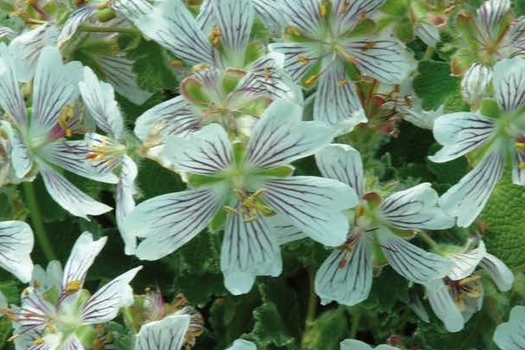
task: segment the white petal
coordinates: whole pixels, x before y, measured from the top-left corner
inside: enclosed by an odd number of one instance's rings
[[[103,72],[108,82],[114,87],[115,91],[127,99],[134,104],[139,105],[144,104],[154,93],[142,89],[138,86],[137,79],[137,75],[133,70],[134,61],[120,56],[97,56],[94,58],[97,62],[99,67]]]
[[[4,221],[0,223],[0,266],[14,275],[23,282],[26,283],[31,280],[33,265],[30,255],[33,248],[34,242],[33,233],[29,225],[21,221]]]
[[[284,22],[284,18],[282,8],[282,4],[280,0],[253,0],[254,7],[257,14],[261,19],[264,24],[273,32],[280,32]]]
[[[367,119],[359,98],[356,92],[353,81],[350,81],[341,62],[337,61],[329,62],[332,65],[324,71],[319,79],[318,89],[314,104],[313,116],[315,120],[319,120],[325,122],[336,129],[341,134],[352,131],[357,124],[366,123]]]
[[[497,286],[500,291],[505,292],[510,290],[514,281],[514,275],[510,269],[499,259],[491,254],[487,253],[480,262],[480,266],[489,274]]]
[[[371,16],[375,10],[379,8],[386,0],[360,0],[356,1],[342,0],[333,0],[333,12],[335,16],[336,28],[338,33],[344,33],[352,30],[361,22],[363,17],[367,18]]]
[[[315,292],[321,299],[323,305],[334,300],[340,304],[351,306],[359,303],[367,299],[372,285],[373,268],[372,255],[372,247],[368,237],[362,235],[357,241],[352,252],[336,249],[330,255],[323,263],[317,272],[315,278]]]
[[[0,57],[0,107],[11,116],[18,127],[26,127],[26,117],[25,104],[20,91],[16,74],[15,68],[13,63],[8,60],[15,58],[11,55]]]
[[[107,242],[107,237],[102,237],[97,240],[93,240],[93,237],[91,233],[86,231],[81,234],[77,239],[72,249],[69,257],[64,269],[61,287],[62,291],[66,290],[69,283],[74,281],[81,282],[80,286],[77,290],[81,290],[88,270]]]
[[[11,145],[10,159],[14,172],[15,176],[19,179],[23,179],[26,174],[30,171],[33,165],[33,158],[26,146],[19,133],[19,132],[12,128],[10,124],[3,120],[0,120],[0,125],[2,131],[6,132],[8,138]]]
[[[338,181],[330,179],[308,176],[297,176],[285,179],[266,179],[260,188],[264,189],[263,198],[266,203],[286,220],[288,220],[311,238],[323,244],[330,246],[337,246],[343,243],[346,239],[349,227],[348,219],[342,211],[350,207],[357,205],[358,201],[354,191],[346,185]]]
[[[492,69],[481,64],[477,62],[470,67],[464,75],[461,81],[461,92],[464,100],[470,104],[477,103],[485,95],[487,91],[486,91],[492,79]]]
[[[177,350],[181,348],[185,340],[185,336],[190,326],[190,315],[170,315],[159,321],[150,322],[143,325],[136,337],[135,346],[135,350]]]
[[[440,40],[440,33],[438,27],[432,24],[420,21],[417,21],[414,27],[414,33],[428,46],[432,47],[436,47],[436,45]]]
[[[157,3],[153,6],[145,7],[136,12],[135,1],[125,0],[119,2],[116,8],[122,13],[140,29],[143,34],[150,38],[171,51],[178,57],[190,65],[194,65],[202,63],[208,63],[213,64],[216,53],[206,35],[200,30],[196,21],[181,0],[173,0]]]
[[[83,80],[78,83],[81,95],[85,106],[100,128],[107,133],[112,135],[116,138],[120,138],[124,128],[123,119],[115,99],[113,87],[107,83],[99,81],[97,77],[89,67],[84,67],[84,75]]]
[[[42,162],[39,162],[39,168],[47,190],[50,196],[61,206],[72,214],[88,220],[88,215],[99,215],[112,210],[112,208],[102,203],[96,201],[82,192],[61,175]]]
[[[227,350],[257,350],[257,348],[255,344],[249,341],[247,341],[243,339],[238,339],[236,340],[235,340],[232,346],[226,349]]]
[[[525,59],[521,57],[514,57],[516,58],[499,61],[494,68],[494,78],[493,85],[495,90],[495,94],[499,104],[505,111],[514,111],[521,107],[525,104]]]
[[[169,135],[183,134],[190,131],[195,131],[201,128],[202,119],[185,99],[181,95],[163,102],[148,110],[136,119],[134,132],[138,138],[145,142],[149,137],[158,138],[157,142],[164,142],[166,137]]]
[[[134,182],[138,174],[137,166],[133,160],[126,155],[123,159],[121,173],[119,183],[117,184],[116,197],[116,218],[117,224],[125,245],[125,255],[132,255],[136,248],[136,237],[131,235],[126,235],[127,231],[124,231],[123,226],[124,220],[135,207],[135,202],[133,197],[136,191]]]
[[[142,267],[141,265],[117,277],[105,285],[89,298],[82,307],[82,309],[80,317],[84,324],[96,324],[110,321],[116,317],[120,308],[132,305],[134,299],[133,294],[133,290],[129,284]]]
[[[216,0],[212,2],[212,8],[217,26],[220,31],[220,35],[219,42],[223,45],[225,52],[229,59],[228,62],[233,66],[242,66],[246,47],[249,41],[254,19],[254,10],[252,0]]]
[[[459,157],[482,145],[494,136],[495,130],[495,123],[493,119],[472,113],[468,112],[459,112],[455,113],[447,114],[437,118],[434,122],[433,133],[436,141],[445,146],[434,155],[428,158],[434,162],[445,162]]]
[[[318,47],[310,43],[292,42],[294,43],[272,43],[268,45],[268,50],[271,52],[277,52],[285,55],[284,67],[284,71],[290,75],[294,82],[298,82],[310,71],[319,60],[323,53]]]
[[[509,0],[486,0],[482,5],[476,12],[477,18],[477,27],[480,28],[488,33],[491,33],[497,30],[501,24],[502,19],[510,9],[511,3]]]
[[[290,242],[302,239],[308,237],[302,231],[290,223],[279,215],[275,215],[266,218],[271,230],[275,235],[279,246],[283,245]]]
[[[18,80],[24,82],[26,82],[34,77],[37,61],[43,48],[49,45],[53,47],[56,43],[59,33],[58,29],[55,23],[51,22],[47,22],[34,29],[25,32],[19,35],[10,42],[9,49],[17,58],[15,62]]]
[[[97,181],[114,184],[118,182],[118,177],[109,171],[99,171],[92,163],[89,159],[85,159],[90,152],[90,149],[86,141],[65,141],[61,139],[49,144],[39,150],[39,155],[48,162],[59,166],[64,169],[84,177]]]
[[[320,12],[321,0],[282,0],[282,8],[286,23],[290,23],[294,27],[300,31],[302,35],[313,38],[317,37],[322,33],[322,29],[326,27],[325,19],[323,17]]]
[[[49,289],[54,288],[60,286],[63,278],[63,273],[62,266],[60,262],[56,260],[53,260],[48,263],[46,270],[45,270],[39,265],[35,265],[32,272],[32,276],[30,284],[34,286],[37,285],[39,290],[43,293],[47,292]]]
[[[167,140],[164,148],[161,154],[179,170],[195,174],[214,174],[228,169],[233,161],[233,155],[232,146],[228,136],[223,127],[217,124],[210,124],[198,131],[190,134],[186,137],[176,136],[170,136]]]
[[[494,341],[501,350],[523,350],[523,344],[525,344],[525,306],[517,305],[512,308],[508,322],[504,322],[497,326],[493,336]]]
[[[17,324],[24,332],[32,329],[40,330],[44,329],[49,319],[48,317],[53,317],[55,314],[55,306],[46,300],[40,291],[32,287],[28,287],[22,292],[21,301],[21,305],[19,309],[15,311],[18,317]]]
[[[440,256],[426,251],[393,234],[384,228],[380,228],[375,235],[391,267],[398,273],[410,281],[418,283],[426,283],[435,279],[445,277],[451,269],[453,265],[449,259]]]
[[[371,346],[361,341],[353,339],[345,339],[347,340],[343,340],[340,344],[340,350],[372,350]]]
[[[359,40],[348,40],[344,45],[349,55],[353,57],[356,61],[355,65],[358,67],[362,74],[368,75],[384,83],[398,84],[404,81],[415,68],[415,64],[411,58],[403,44],[394,39],[387,38],[383,38],[379,40],[371,40],[367,39]]]
[[[39,58],[37,64],[33,89],[33,114],[32,121],[38,124],[30,128],[38,127],[42,127],[48,130],[57,124],[60,110],[69,102],[71,102],[78,94],[78,83],[82,77],[82,65],[78,62],[62,63],[62,56],[58,48],[49,46],[43,49]]]
[[[2,26],[0,26],[0,38],[6,38],[11,39],[17,36],[17,33],[12,29],[8,27]]]
[[[474,272],[478,265],[487,253],[486,251],[485,245],[482,240],[477,247],[465,253],[457,254],[451,254],[447,256],[454,263],[454,267],[452,269],[447,275],[451,280],[456,281],[463,279],[469,276]]]
[[[428,298],[432,308],[437,317],[442,320],[447,331],[452,332],[457,332],[463,329],[464,325],[464,320],[462,315],[458,309],[449,293],[447,286],[443,282],[442,280],[436,280],[426,285]]]
[[[517,185],[521,186],[525,186],[525,150],[521,151],[517,149],[515,153],[512,165],[513,166],[512,171],[512,182]]]
[[[223,273],[225,286],[233,295],[238,295],[248,293],[252,287],[256,276],[264,276],[268,275],[276,277],[282,273],[282,261],[278,244],[276,238],[267,223],[266,218],[259,214],[256,214],[257,218],[249,222],[245,221],[243,215],[239,215],[229,214],[226,224],[224,236],[221,251],[221,269]]]
[[[386,198],[380,205],[381,216],[394,226],[398,228],[407,229],[429,229],[433,230],[450,228],[455,225],[455,220],[444,212],[438,205],[438,193],[432,188],[430,183],[423,183],[406,190],[396,192]]]
[[[269,168],[289,163],[312,154],[330,142],[333,136],[332,130],[319,122],[301,122],[302,112],[301,107],[291,101],[283,100],[275,100],[265,111],[256,125],[247,146],[245,158],[246,163],[258,168]]]
[[[358,198],[362,198],[364,194],[364,176],[362,159],[358,151],[349,145],[343,144],[332,144],[319,151],[315,156],[317,165],[321,173],[325,177],[335,179],[349,185],[356,193]]]
[[[502,176],[503,170],[504,160],[499,150],[495,150],[484,157],[481,162],[455,185],[442,195],[439,201],[442,208],[450,215],[457,216],[457,225],[461,227],[466,227],[471,224],[483,209],[491,194],[495,186]]]
[[[90,17],[98,11],[98,7],[93,4],[89,4],[78,8],[68,15],[66,22],[63,25],[59,36],[57,40],[60,44],[60,45],[69,40],[75,33],[80,25],[84,22]]]
[[[156,260],[171,253],[189,241],[206,227],[224,201],[224,194],[212,188],[202,188],[197,190],[191,190],[154,197],[141,203],[127,216],[122,229],[124,235],[147,237],[138,245],[135,255],[141,259],[148,260]]]

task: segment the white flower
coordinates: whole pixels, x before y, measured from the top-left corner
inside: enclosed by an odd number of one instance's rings
[[[230,347],[225,350],[257,350],[257,349],[256,345],[252,342],[242,339],[239,339],[235,340],[231,347]]]
[[[190,315],[179,315],[175,314],[158,321],[149,322],[142,326],[136,337],[135,350],[177,350],[181,348],[184,342],[186,333],[189,328],[190,322]]]
[[[20,307],[14,310],[17,318],[15,325],[15,336],[17,347],[31,350],[44,349],[84,349],[83,339],[89,332],[85,327],[107,322],[116,317],[120,308],[131,305],[133,301],[133,293],[129,284],[136,274],[142,267],[132,269],[109,282],[92,295],[83,289],[87,271],[107,241],[105,237],[95,241],[90,232],[84,232],[77,240],[72,250],[64,269],[62,280],[59,286],[47,290],[35,284],[25,289],[22,294],[22,303]]]
[[[0,224],[0,266],[14,275],[23,282],[29,282],[33,268],[33,263],[31,259],[30,254],[33,248],[34,240],[33,233],[29,225],[21,221],[2,221]]]
[[[447,213],[456,217],[458,226],[467,227],[472,223],[482,210],[489,198],[492,191],[502,176],[505,162],[509,159],[512,164],[512,180],[515,185],[525,186],[525,120],[523,108],[525,107],[525,62],[523,58],[516,57],[512,59],[498,62],[494,69],[494,88],[497,101],[501,111],[500,116],[495,118],[469,112],[461,112],[446,114],[436,119],[433,131],[435,139],[444,147],[429,159],[435,162],[446,162],[464,155],[477,148],[484,147],[483,157],[475,167],[455,185],[446,192],[440,199],[440,204]]]
[[[436,254],[428,252],[408,242],[397,234],[400,230],[441,229],[451,227],[454,221],[437,206],[438,195],[427,182],[408,189],[393,193],[383,200],[376,192],[365,192],[363,165],[358,151],[348,145],[332,144],[316,154],[317,164],[323,176],[336,179],[349,185],[362,201],[352,215],[354,227],[350,231],[346,242],[333,251],[318,270],[315,279],[315,289],[324,304],[333,300],[346,305],[354,305],[366,299],[371,289],[374,266],[381,266],[387,263],[398,273],[410,281],[422,283],[445,276],[452,266],[450,261]],[[383,257],[372,247],[376,245],[380,247]]]
[[[486,252],[485,245],[480,240],[478,246],[474,249],[464,252],[450,254],[446,256],[453,261],[454,265],[453,269],[447,274],[446,278],[433,281],[431,281],[425,285],[430,304],[436,316],[442,320],[446,329],[450,332],[456,332],[461,330],[474,313],[481,309],[483,301],[483,290],[480,276],[474,274],[476,268],[479,266],[483,268],[493,280],[500,291],[509,291],[514,280],[513,274],[503,262],[494,256]]]
[[[49,194],[57,203],[74,215],[86,218],[90,215],[99,215],[112,209],[107,205],[97,202],[79,190],[62,175],[53,169],[55,165],[82,176],[99,181],[114,182],[114,178],[105,176],[95,176],[86,170],[86,155],[88,151],[87,144],[80,140],[70,141],[65,138],[78,131],[81,117],[74,104],[78,94],[77,84],[81,77],[82,69],[79,61],[63,64],[60,52],[54,47],[46,47],[38,59],[33,86],[32,113],[27,113],[22,93],[18,85],[16,69],[14,65],[15,57],[5,50],[0,58],[0,104],[15,128],[6,128],[11,145],[11,163],[17,178],[22,179],[32,174],[37,169],[42,177]]]
[[[361,341],[353,339],[346,339],[340,343],[340,350],[373,350],[371,349],[380,350],[399,350],[399,348],[388,345],[383,344],[378,346],[374,348],[371,346]]]
[[[302,109],[294,103],[283,100],[275,100],[265,111],[255,126],[251,137],[245,146],[238,140],[232,145],[225,130],[217,124],[211,124],[185,137],[172,136],[165,147],[164,155],[178,170],[188,174],[190,190],[159,196],[140,203],[133,212],[128,215],[124,227],[127,233],[144,239],[137,247],[136,254],[140,259],[155,260],[173,252],[191,239],[211,223],[212,230],[217,230],[225,222],[225,232],[221,252],[221,266],[227,288],[234,294],[246,293],[250,290],[256,275],[279,275],[282,268],[280,254],[275,234],[270,230],[268,216],[278,215],[299,228],[313,239],[332,246],[341,244],[345,239],[349,224],[341,211],[357,203],[356,197],[346,185],[334,180],[309,176],[290,176],[293,169],[288,163],[314,153],[332,140],[332,131],[320,122],[301,122]]]
[[[523,350],[525,342],[525,306],[517,305],[512,308],[508,322],[504,322],[497,326],[492,339],[501,350]]]

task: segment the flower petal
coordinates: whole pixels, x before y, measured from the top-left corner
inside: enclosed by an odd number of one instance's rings
[[[426,45],[431,47],[435,47],[440,40],[440,33],[438,27],[432,24],[421,21],[416,21],[414,28],[414,32]]]
[[[39,290],[32,287],[28,287],[23,290],[21,297],[21,305],[19,309],[15,311],[18,317],[17,321],[17,325],[21,327],[19,331],[26,332],[30,330],[44,330],[49,319],[48,317],[55,315],[55,306],[46,300]]]
[[[195,174],[214,174],[228,169],[233,161],[233,155],[232,146],[227,134],[223,127],[217,124],[210,124],[198,131],[190,134],[186,137],[176,136],[170,136],[167,140],[164,148],[161,154],[169,161],[173,163],[178,170],[184,171]]]
[[[261,185],[253,187],[264,190],[262,197],[266,203],[286,220],[288,220],[312,239],[329,246],[337,246],[343,243],[346,239],[349,227],[348,219],[342,211],[350,207],[357,205],[358,201],[354,191],[346,185],[338,181],[330,179],[308,176],[297,176],[283,179],[276,178],[264,180]]]
[[[507,13],[510,9],[511,3],[509,0],[486,0],[476,12],[477,18],[477,27],[484,31],[488,35],[496,31],[499,27],[503,18]]]
[[[157,3],[154,6],[141,4],[141,9],[137,11],[136,3],[142,1],[132,0],[120,0],[114,7],[136,25],[141,31],[145,35],[171,51],[178,57],[190,65],[205,63],[213,64],[216,53],[207,37],[200,29],[195,19],[186,7],[181,0],[173,0]]]
[[[371,40],[365,39],[361,40],[349,39],[344,45],[349,55],[355,59],[355,64],[363,74],[368,75],[384,83],[394,84],[398,84],[402,82],[408,77],[409,73],[415,69],[415,64],[409,55],[404,45],[395,39],[386,38],[382,38],[378,40]]]
[[[14,57],[7,52],[2,52],[2,57],[0,57],[0,106],[14,121],[19,128],[26,126],[26,117],[25,104],[20,91],[17,78],[14,64],[8,60],[14,60]]]
[[[517,305],[512,308],[508,322],[503,322],[497,326],[493,336],[493,340],[501,350],[522,350],[525,343],[525,306]]]
[[[342,63],[336,60],[330,63],[330,67],[323,72],[319,79],[317,94],[315,98],[313,114],[315,120],[319,120],[324,122],[337,129],[339,134],[350,132],[358,124],[367,122],[366,116],[356,92],[353,81],[349,81]]]
[[[272,43],[268,45],[268,50],[271,52],[277,52],[285,55],[284,65],[284,71],[290,75],[293,81],[299,83],[305,75],[307,73],[313,68],[315,64],[319,62],[319,57],[323,56],[323,52],[316,46],[310,43],[294,42],[290,43]]]
[[[289,163],[312,154],[330,142],[333,136],[332,130],[319,122],[301,122],[302,112],[301,107],[291,101],[283,100],[275,100],[264,112],[257,123],[246,148],[245,162],[254,167],[261,168],[269,168]]]
[[[253,0],[254,7],[257,14],[261,19],[264,24],[272,31],[276,33],[280,32],[282,28],[284,21],[284,17],[282,8],[282,4],[280,0]]]
[[[317,165],[321,173],[324,177],[331,178],[342,182],[350,186],[355,191],[358,198],[362,198],[364,194],[364,175],[362,159],[358,151],[349,145],[343,144],[332,144],[327,146],[315,155]]]
[[[336,23],[336,29],[338,33],[344,33],[352,30],[365,18],[367,18],[387,0],[359,0],[355,1],[343,0],[333,0],[333,11],[336,17],[335,21]]]
[[[223,202],[224,194],[213,188],[203,188],[196,190],[191,190],[154,197],[139,204],[126,218],[123,225],[123,234],[147,238],[138,245],[135,255],[144,260],[156,260],[171,253],[189,241],[208,225]]]
[[[242,339],[239,339],[235,340],[231,347],[230,347],[225,350],[257,350],[257,348],[255,344],[249,341]]]
[[[438,205],[438,193],[432,188],[430,183],[423,183],[406,190],[396,192],[386,198],[380,205],[381,216],[386,219],[389,223],[398,228],[407,229],[429,229],[433,230],[450,228],[455,225],[455,220],[444,212]]]
[[[489,198],[492,191],[502,176],[504,163],[504,159],[498,150],[494,150],[483,158],[481,162],[455,185],[442,195],[439,201],[440,205],[449,215],[457,217],[457,225],[461,227],[467,227],[472,223],[482,210]]]
[[[105,132],[112,135],[117,139],[121,137],[124,130],[123,119],[115,99],[113,87],[107,83],[99,81],[97,77],[89,67],[84,67],[84,75],[83,80],[78,83],[81,95],[85,106],[95,120],[98,126]]]
[[[513,285],[514,279],[514,275],[510,269],[498,258],[488,253],[486,253],[479,265],[490,275],[492,279],[496,284],[499,290],[503,292],[509,291]]]
[[[515,58],[499,61],[494,68],[494,79],[493,84],[496,97],[500,106],[506,111],[514,111],[521,107],[525,104],[525,59],[521,57],[515,57]]]
[[[93,4],[89,4],[78,8],[69,14],[66,21],[63,25],[59,36],[57,40],[60,46],[67,41],[75,34],[79,26],[98,11],[97,5]]]
[[[464,325],[464,320],[462,315],[458,309],[449,293],[448,289],[441,279],[426,284],[427,293],[430,304],[437,317],[443,322],[446,329],[450,332],[457,332],[463,329]]]
[[[62,57],[60,52],[57,47],[50,46],[44,48],[38,60],[36,68],[33,90],[33,116],[32,121],[38,125],[31,124],[31,128],[38,127],[42,127],[47,131],[57,124],[60,110],[69,102],[76,98],[78,91],[78,83],[82,77],[82,65],[78,62],[62,63]]]
[[[525,150],[516,150],[512,164],[513,168],[512,169],[512,182],[517,185],[521,186],[525,186]]]
[[[161,320],[147,323],[142,326],[136,337],[135,344],[135,350],[177,350],[181,348],[185,340],[185,336],[190,324],[190,315],[170,315]]]
[[[138,266],[117,277],[102,287],[85,302],[82,306],[82,310],[80,316],[83,324],[95,324],[107,322],[113,319],[117,316],[119,309],[123,307],[130,306],[134,300],[132,287],[128,285],[142,267]]]
[[[282,4],[281,6],[286,23],[291,25],[301,32],[301,36],[306,36],[315,39],[320,35],[322,30],[325,26],[325,20],[321,14],[320,8],[321,4],[321,0],[282,0]]]
[[[33,265],[30,255],[33,248],[34,242],[33,233],[29,225],[21,221],[4,221],[0,223],[0,266],[10,272],[23,282],[26,283],[31,280]]]
[[[225,286],[233,295],[238,295],[248,293],[252,287],[256,276],[264,276],[268,275],[276,277],[282,273],[282,261],[278,244],[276,238],[268,225],[266,218],[259,214],[256,214],[256,219],[252,221],[245,221],[243,215],[230,214],[227,220],[221,251],[221,269],[223,273]]]
[[[125,255],[132,255],[136,248],[136,237],[131,235],[126,235],[128,232],[123,229],[124,221],[127,216],[135,207],[135,202],[133,197],[135,193],[135,180],[138,174],[137,164],[128,156],[124,156],[122,166],[119,182],[117,185],[116,196],[116,218],[117,224],[125,245]]]
[[[440,278],[445,277],[452,267],[452,262],[448,259],[426,251],[393,234],[385,228],[379,228],[375,235],[391,267],[398,273],[410,281],[422,284]]]
[[[102,203],[96,201],[82,192],[61,175],[44,163],[39,161],[39,168],[47,190],[50,196],[61,206],[72,214],[88,220],[88,215],[99,215],[112,210],[112,208]]]
[[[464,75],[461,81],[461,90],[462,96],[465,101],[470,104],[477,104],[486,93],[489,85],[492,79],[492,69],[481,64],[477,62],[470,67]]]
[[[495,132],[495,123],[493,119],[472,113],[468,112],[458,112],[443,115],[434,121],[433,133],[436,141],[445,146],[434,155],[428,157],[431,161],[440,163],[455,159],[482,145],[494,136]]]
[[[138,138],[144,142],[151,138],[158,143],[163,142],[168,135],[172,135],[183,134],[190,131],[195,131],[201,128],[202,121],[202,117],[197,115],[189,103],[181,96],[178,96],[169,100],[163,102],[148,110],[137,118],[134,131]]]
[[[345,339],[347,340],[343,340],[340,344],[340,350],[372,350],[373,348],[369,345],[361,341],[353,339]]]
[[[214,0],[211,5],[214,14],[214,18],[220,33],[219,41],[222,45],[228,58],[229,66],[238,67],[243,65],[245,51],[249,41],[255,14],[252,0]]]
[[[481,240],[477,247],[465,253],[457,254],[451,254],[446,256],[454,263],[454,267],[451,270],[447,275],[451,280],[456,281],[463,279],[469,276],[474,272],[478,265],[487,253],[486,252],[485,244]]]
[[[33,158],[29,152],[18,131],[12,128],[10,124],[4,120],[0,120],[1,131],[3,131],[6,133],[10,143],[11,144],[10,159],[14,173],[17,179],[23,179],[28,173],[31,169],[33,165]]]
[[[83,140],[71,141],[66,141],[60,139],[41,148],[38,155],[48,162],[59,166],[64,169],[81,176],[97,181],[114,184],[118,182],[118,177],[110,171],[101,171],[91,163],[91,162],[87,157],[90,152],[90,149],[87,142]]]
[[[62,292],[65,292],[71,282],[79,282],[80,284],[77,290],[81,290],[88,270],[107,242],[107,237],[102,237],[97,240],[93,240],[93,235],[89,232],[85,231],[77,239],[72,249],[69,257],[64,269],[61,287]]]
[[[315,289],[316,293],[321,299],[321,303],[324,305],[334,300],[340,304],[351,306],[359,303],[367,299],[372,285],[373,268],[372,255],[372,247],[368,237],[362,235],[357,241],[352,251],[335,249],[323,263],[317,272],[315,278]]]

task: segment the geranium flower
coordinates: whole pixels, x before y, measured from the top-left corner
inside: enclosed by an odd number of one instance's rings
[[[336,1],[312,0],[285,0],[282,5],[287,26],[285,30],[286,42],[270,44],[269,49],[285,54],[284,68],[296,82],[300,82],[307,88],[312,88],[317,82],[317,94],[314,101],[313,118],[324,121],[335,127],[342,133],[350,132],[354,126],[367,120],[353,82],[359,78],[356,69],[363,75],[371,76],[381,82],[394,84],[401,83],[414,67],[412,60],[402,44],[397,40],[386,35],[378,36],[365,35],[358,29],[386,0]]]
[[[361,200],[359,205],[351,214],[353,225],[344,244],[336,248],[324,262],[316,273],[315,282],[316,293],[321,297],[321,302],[325,304],[333,300],[346,305],[354,305],[366,299],[371,289],[374,266],[379,267],[388,264],[398,273],[410,281],[424,283],[446,275],[452,266],[449,260],[433,253],[428,252],[408,242],[406,238],[414,235],[403,231],[416,231],[422,229],[443,229],[453,226],[453,219],[447,216],[437,205],[438,195],[427,182],[408,189],[391,194],[383,200],[377,192],[365,192],[365,181],[362,161],[358,151],[348,145],[334,144],[327,147],[316,154],[317,164],[323,176],[336,179],[349,185]]]
[[[496,64],[493,84],[498,107],[494,106],[487,107],[487,116],[479,113],[461,112],[446,114],[437,118],[434,123],[433,133],[437,141],[445,146],[429,159],[435,162],[446,162],[464,155],[478,148],[483,149],[477,154],[477,159],[481,159],[475,167],[455,185],[448,190],[440,199],[440,204],[449,215],[457,217],[457,226],[468,227],[481,212],[489,198],[492,191],[502,176],[505,162],[510,161],[512,165],[512,180],[515,185],[525,186],[525,119],[524,115],[525,101],[525,62],[523,58],[517,57],[509,60],[504,60]]]
[[[6,113],[4,117],[12,122],[14,128],[5,128],[11,143],[11,161],[16,177],[22,179],[38,170],[51,197],[71,214],[85,218],[89,215],[99,215],[112,209],[108,206],[98,202],[83,193],[58,172],[53,169],[55,165],[79,175],[99,181],[115,182],[114,177],[103,175],[99,176],[87,171],[85,155],[89,152],[85,141],[71,141],[66,139],[80,130],[82,115],[74,103],[78,95],[77,83],[81,80],[82,66],[78,61],[63,64],[60,52],[54,47],[46,47],[38,59],[33,87],[32,110],[28,113],[18,84],[16,70],[13,63],[15,59],[5,48],[0,59],[0,105]]]
[[[16,341],[18,349],[35,350],[83,349],[88,347],[94,333],[93,325],[107,322],[116,317],[120,308],[133,304],[133,293],[129,284],[136,274],[142,267],[132,269],[109,282],[92,295],[83,288],[87,271],[105,244],[108,238],[104,237],[94,241],[90,232],[84,232],[79,237],[74,245],[69,258],[65,266],[61,284],[47,289],[35,283],[23,291],[21,306],[13,310],[15,326],[15,333],[13,337]]]
[[[373,347],[361,341],[354,339],[346,339],[340,343],[340,350],[373,350],[371,349],[380,350],[399,350],[399,348],[384,344],[378,346],[373,348]]]
[[[190,190],[160,196],[141,202],[127,218],[123,228],[130,234],[145,239],[139,243],[135,254],[142,259],[153,260],[158,259],[174,251],[190,240],[210,223],[213,231],[226,224],[221,253],[221,268],[224,274],[226,287],[234,294],[246,293],[250,290],[256,275],[280,275],[282,267],[279,249],[275,235],[270,229],[267,216],[279,215],[292,224],[298,227],[310,237],[327,245],[339,245],[344,241],[349,224],[341,211],[357,203],[355,195],[346,185],[334,180],[309,176],[290,176],[293,169],[288,163],[312,154],[332,140],[332,130],[319,122],[301,122],[302,109],[291,101],[276,100],[264,111],[245,147],[239,139],[232,144],[225,130],[217,124],[211,124],[185,138],[172,136],[165,146],[164,155],[178,170],[187,173]]]
[[[500,291],[509,291],[514,280],[513,274],[503,262],[496,257],[486,252],[484,243],[480,240],[478,246],[474,249],[450,254],[446,256],[454,262],[454,266],[444,279],[439,279],[425,284],[429,302],[436,316],[443,321],[445,328],[450,332],[456,332],[461,330],[474,313],[481,309],[483,302],[483,288],[481,277],[474,273],[478,266],[482,267],[492,279]]]
[[[137,165],[126,153],[124,122],[115,98],[112,86],[104,82],[100,82],[96,76],[90,68],[84,66],[84,79],[78,83],[84,105],[95,120],[98,127],[108,135],[101,135],[91,131],[84,136],[89,152],[84,156],[88,161],[86,165],[89,171],[95,174],[106,176],[118,171],[118,181],[116,189],[116,213],[117,227],[121,228],[125,218],[135,206],[135,202],[133,196],[135,192],[135,179],[138,173]],[[125,245],[125,254],[132,255],[136,245],[136,238],[122,235]]]
[[[239,339],[235,340],[231,347],[230,347],[225,350],[257,350],[257,349],[256,345],[252,342],[242,339]]]

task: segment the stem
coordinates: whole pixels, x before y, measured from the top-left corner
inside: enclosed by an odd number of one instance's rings
[[[432,57],[434,53],[434,48],[429,46],[428,46],[426,50],[424,55],[423,60],[431,60]]]
[[[357,333],[357,329],[359,324],[361,313],[359,309],[358,311],[354,312],[351,313],[352,317],[352,319],[350,329],[350,333],[349,338],[354,339],[355,339]]]
[[[38,203],[34,186],[33,182],[24,182],[23,187],[30,216],[36,238],[40,246],[44,253],[44,255],[48,261],[55,260],[56,258],[53,248],[45,230],[43,221]]]
[[[129,28],[115,27],[108,26],[110,27],[102,27],[92,26],[82,25],[78,27],[79,31],[95,33],[121,33],[134,35],[138,35],[141,33],[137,30]]]
[[[428,234],[423,231],[419,231],[417,235],[419,237],[431,247],[435,247],[437,244]]]
[[[313,270],[310,265],[307,269],[309,284],[309,295],[305,325],[305,333],[312,325],[315,319],[315,315],[317,310],[317,295],[316,297],[314,282],[315,284],[315,278]]]

